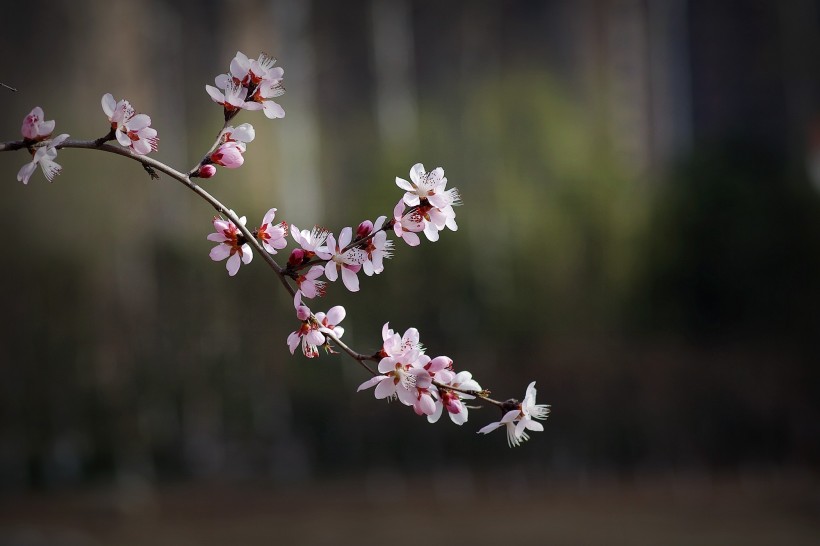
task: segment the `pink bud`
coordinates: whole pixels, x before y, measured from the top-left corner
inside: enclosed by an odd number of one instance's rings
[[[208,165],[203,165],[199,168],[197,173],[198,177],[203,178],[209,178],[214,177],[217,171],[214,165],[210,164],[206,164]]]
[[[296,310],[296,314],[298,319],[304,321],[309,318],[311,313],[309,308],[303,305],[299,305]]]
[[[373,230],[373,225],[371,221],[366,220],[359,224],[356,232],[357,238],[363,238],[369,235]]]
[[[292,251],[288,259],[288,264],[293,266],[297,266],[301,265],[304,259],[305,255],[304,250],[297,248]]]
[[[211,154],[210,159],[215,163],[228,168],[239,168],[244,162],[244,158],[242,154],[242,150],[236,142],[226,142],[219,147],[216,151]]]
[[[21,130],[21,132],[25,139],[34,140],[42,140],[50,136],[54,128],[55,124],[54,120],[48,121],[44,121],[44,113],[41,107],[36,107],[24,118]]]

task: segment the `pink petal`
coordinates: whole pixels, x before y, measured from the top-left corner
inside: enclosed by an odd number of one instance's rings
[[[230,246],[223,244],[221,244],[212,248],[209,254],[210,258],[215,261],[220,261],[225,259],[230,256]]]
[[[343,282],[345,286],[349,291],[354,292],[359,291],[359,281],[356,273],[350,269],[346,267],[341,267],[342,271],[341,274]]]
[[[272,101],[264,101],[263,106],[263,111],[267,118],[271,119],[284,118],[285,116],[285,112],[283,108],[278,104]]]
[[[226,264],[226,268],[230,276],[234,276],[238,271],[240,267],[240,257],[238,253],[235,253],[228,259]]]
[[[396,391],[396,385],[391,377],[382,377],[382,379],[376,387],[374,393],[374,394],[377,399],[383,399],[393,395]]]
[[[110,93],[106,93],[101,100],[101,105],[104,112],[110,120],[116,108],[116,101]]]
[[[374,376],[360,385],[357,390],[358,393],[363,390],[371,387],[381,382],[384,378],[384,376]]]

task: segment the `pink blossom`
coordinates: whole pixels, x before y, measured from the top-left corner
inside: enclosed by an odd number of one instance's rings
[[[308,358],[318,357],[318,346],[325,345],[326,340],[320,329],[325,328],[335,332],[336,325],[344,318],[344,308],[334,308],[326,315],[321,315],[326,325],[311,316],[311,310],[302,303],[302,293],[298,290],[294,297],[294,305],[298,319],[302,321],[301,327],[288,336],[287,343],[292,354],[294,353],[296,348],[301,344],[303,354]],[[329,320],[336,320],[336,324],[330,324]],[[337,337],[341,336],[344,330],[340,328],[341,332]]]
[[[311,231],[305,230],[300,231],[295,225],[291,224],[291,235],[296,242],[300,245],[305,252],[303,256],[310,260],[314,255],[324,260],[330,260],[331,254],[324,245],[329,233],[326,229],[315,225]]]
[[[417,206],[424,200],[434,207],[443,208],[458,202],[460,198],[457,189],[445,190],[447,182],[443,169],[439,167],[427,174],[422,163],[417,163],[410,170],[410,182],[401,178],[396,177],[396,184],[402,189],[406,190],[403,200],[409,206]]]
[[[420,239],[416,233],[424,230],[425,225],[424,220],[415,210],[411,211],[408,215],[404,215],[406,206],[403,200],[399,200],[395,207],[393,212],[394,216],[391,221],[392,227],[397,237],[402,238],[409,246],[416,246],[420,243]]]
[[[253,257],[252,251],[244,236],[233,222],[216,217],[214,217],[213,224],[215,232],[207,236],[208,240],[220,243],[210,251],[210,258],[215,261],[220,261],[227,258],[226,268],[230,276],[234,276],[239,269],[241,263],[247,264],[250,263]],[[246,222],[246,217],[241,217],[240,221],[243,226]]]
[[[68,134],[61,134],[52,140],[37,148],[33,155],[32,161],[24,165],[19,171],[17,175],[17,180],[27,184],[31,176],[39,164],[44,174],[49,182],[53,181],[54,177],[61,173],[62,167],[53,160],[57,158],[57,147],[61,145],[69,136]]]
[[[277,254],[277,251],[286,247],[287,243],[288,225],[284,222],[273,224],[274,217],[277,209],[273,208],[267,212],[263,218],[261,226],[257,229],[257,237],[262,243],[266,251],[272,254]]]
[[[255,137],[255,131],[252,125],[248,123],[244,123],[235,127],[229,126],[224,129],[220,137],[222,142],[228,142],[232,141],[237,142],[241,142],[245,144],[252,142]]]
[[[371,225],[371,230],[365,236],[369,235],[374,229],[378,232],[365,242],[363,247],[366,257],[362,267],[366,275],[370,276],[381,273],[384,270],[383,259],[392,257],[393,242],[387,239],[387,234],[384,230],[379,231],[382,227],[386,219],[385,215],[377,218],[376,225]]]
[[[507,411],[499,422],[492,423],[480,429],[479,433],[486,434],[502,426],[506,426],[508,445],[511,447],[520,445],[522,441],[527,441],[529,437],[525,430],[538,431],[543,431],[543,425],[533,419],[545,420],[549,414],[549,405],[535,403],[536,390],[534,381],[528,386],[523,403],[519,403],[515,400],[505,402],[504,406],[514,408]]]
[[[21,130],[23,137],[28,140],[39,141],[49,137],[52,133],[55,127],[55,120],[44,121],[44,113],[41,107],[37,106],[24,118]]]
[[[101,105],[111,124],[111,128],[115,131],[116,140],[123,146],[131,148],[134,153],[141,155],[158,150],[158,142],[157,131],[150,127],[151,118],[144,114],[136,114],[128,101],[123,99],[117,102],[109,92],[101,98]]]
[[[211,154],[209,158],[212,162],[227,168],[239,168],[244,162],[243,154],[245,150],[244,144],[240,142],[230,141],[222,144]]]
[[[379,354],[383,357],[389,356],[396,357],[414,350],[421,354],[425,351],[420,341],[419,331],[414,327],[408,328],[402,337],[389,328],[389,323],[385,323],[382,330],[383,344],[382,348]]]
[[[417,366],[416,362],[422,354],[417,350],[413,350],[398,356],[382,358],[378,366],[378,370],[382,375],[375,376],[359,386],[358,391],[375,386],[374,396],[378,399],[397,397],[404,405],[413,406],[418,402],[417,394],[419,386],[424,389],[430,387],[430,377],[422,368]]]
[[[344,328],[338,325],[345,318],[346,314],[344,307],[340,306],[331,307],[326,314],[322,312],[316,313],[315,317],[320,326],[319,328],[322,333],[331,333],[338,339],[342,337],[344,333]]]
[[[248,89],[232,80],[228,79],[225,83],[224,91],[210,85],[206,85],[206,91],[214,102],[223,105],[226,120],[230,119],[236,115],[241,109],[252,110],[257,110],[262,109],[262,105],[253,101],[249,102],[246,101]],[[217,86],[221,79],[217,78]]]
[[[247,109],[262,109],[264,113],[269,119],[285,117],[285,113],[281,106],[271,99],[282,95],[285,91],[282,82],[284,70],[280,67],[274,67],[275,59],[263,53],[255,60],[251,60],[241,52],[237,52],[230,65],[230,73],[218,76],[215,83],[219,89],[227,89],[231,84],[245,87],[244,104],[255,103],[256,107],[241,106]]]
[[[475,396],[443,388],[439,388],[440,397],[436,402],[436,409],[434,413],[428,417],[428,421],[432,423],[436,422],[440,417],[446,408],[451,420],[457,425],[461,425],[468,420],[468,408],[462,403],[462,399],[473,399]],[[464,371],[455,374],[449,371],[443,371],[436,376],[437,381],[442,384],[463,390],[473,391],[477,392],[481,390],[480,386],[476,381],[472,379],[470,372]]]
[[[318,295],[320,297],[324,296],[326,292],[325,282],[317,280],[324,272],[324,267],[320,265],[314,265],[306,274],[297,276],[296,281],[300,291],[308,298],[313,298]]]
[[[327,236],[327,250],[332,254],[325,267],[325,274],[329,281],[335,281],[338,277],[339,270],[341,270],[342,280],[346,288],[352,292],[359,291],[359,284],[357,273],[361,268],[361,264],[366,260],[366,254],[360,249],[356,248],[344,249],[351,243],[352,237],[352,229],[349,227],[345,227],[340,234],[338,245],[332,233]]]

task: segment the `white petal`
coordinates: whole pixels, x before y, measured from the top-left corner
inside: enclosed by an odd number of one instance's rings
[[[358,393],[363,390],[371,387],[377,384],[383,380],[385,376],[374,376],[360,385],[357,390]]]
[[[359,291],[359,281],[356,273],[350,269],[346,267],[342,267],[342,279],[345,286],[349,291],[354,292]]]
[[[228,259],[226,264],[226,268],[230,276],[234,276],[238,272],[240,265],[240,258],[238,253],[235,253]]]
[[[101,100],[102,109],[109,119],[111,118],[115,110],[116,106],[116,101],[110,93],[106,93]]]
[[[383,399],[388,397],[392,395],[396,392],[396,386],[392,377],[383,377],[382,380],[376,387],[374,394],[377,399]]]

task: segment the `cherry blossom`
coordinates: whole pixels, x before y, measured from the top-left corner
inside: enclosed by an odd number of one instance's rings
[[[310,309],[302,303],[302,293],[298,290],[294,297],[294,306],[297,312],[297,318],[302,321],[301,327],[288,336],[287,343],[292,354],[294,353],[296,348],[301,344],[303,354],[308,358],[318,357],[318,346],[324,345],[328,348],[324,334],[319,330],[323,329],[333,333],[338,339],[345,331],[337,325],[344,317],[346,313],[343,307],[339,306],[330,309],[327,314],[319,313],[313,318]]]
[[[314,255],[324,260],[330,260],[331,254],[324,245],[329,233],[326,229],[315,225],[311,231],[305,230],[300,231],[295,225],[291,224],[291,234],[294,239],[302,248],[306,252],[303,256],[310,260]]]
[[[416,233],[424,230],[425,226],[424,220],[415,209],[407,215],[403,215],[406,207],[403,199],[398,202],[394,208],[391,224],[396,236],[403,239],[409,246],[416,246],[420,243],[420,239]]]
[[[326,291],[326,282],[317,280],[324,272],[324,267],[320,265],[314,265],[305,275],[298,275],[295,279],[300,291],[308,298],[313,298],[317,296],[321,297],[325,295]]]
[[[230,64],[230,74],[222,74],[216,78],[217,87],[224,89],[228,82],[232,80],[239,84],[250,88],[258,85],[264,81],[274,82],[282,80],[284,70],[280,67],[274,67],[276,59],[262,52],[257,59],[253,60],[249,59],[244,53],[238,51]]]
[[[261,105],[263,112],[269,119],[284,118],[285,112],[282,106],[270,99],[275,98],[284,94],[284,89],[278,81],[264,81],[257,86],[255,91],[249,99]]]
[[[61,134],[56,137],[44,145],[36,149],[33,155],[32,161],[24,165],[19,171],[17,175],[17,180],[27,184],[31,176],[39,164],[45,176],[49,182],[53,181],[54,177],[61,173],[62,167],[53,160],[57,157],[57,147],[70,137],[68,134]]]
[[[336,281],[340,269],[342,280],[346,288],[352,292],[359,291],[359,284],[357,273],[361,268],[361,264],[367,259],[365,252],[357,248],[344,249],[351,243],[352,237],[352,228],[346,227],[341,231],[338,243],[338,245],[332,233],[327,236],[327,249],[332,254],[325,267],[325,276],[331,281]]]
[[[245,146],[243,142],[230,141],[222,144],[209,156],[209,160],[217,164],[227,168],[239,168],[244,162],[244,158],[243,154],[245,150]]]
[[[55,127],[56,122],[54,120],[44,121],[44,112],[41,107],[37,106],[24,118],[21,130],[23,137],[27,140],[39,141],[43,140],[51,135]]]
[[[378,371],[383,375],[378,375],[361,384],[356,391],[360,391],[375,386],[374,396],[378,399],[397,397],[404,405],[413,406],[418,402],[417,393],[419,388],[426,389],[431,386],[431,378],[425,370],[417,365],[417,360],[422,356],[419,350],[415,349],[395,357],[389,356],[381,359],[378,366]]]
[[[226,120],[233,118],[241,109],[252,110],[258,110],[263,108],[262,104],[253,101],[249,102],[246,101],[248,89],[229,78],[225,83],[224,92],[216,87],[206,85],[206,91],[214,102],[223,105]],[[220,82],[219,77],[217,79],[217,86]]]
[[[533,419],[545,420],[549,414],[549,405],[535,403],[536,390],[535,382],[531,382],[526,391],[524,401],[520,404],[514,400],[508,402],[514,404],[514,409],[507,411],[499,422],[492,423],[480,429],[479,433],[486,434],[502,426],[506,427],[508,446],[519,446],[522,442],[530,439],[525,430],[538,431],[543,431],[543,425]],[[507,402],[504,407],[509,407]]]
[[[457,203],[460,198],[457,189],[445,190],[447,182],[443,169],[439,167],[428,173],[424,169],[422,163],[417,163],[410,170],[410,182],[401,178],[396,177],[396,184],[402,189],[406,190],[403,200],[409,207],[420,205],[422,200],[427,200],[432,207],[441,208]]]
[[[344,333],[344,328],[338,325],[346,317],[346,311],[342,305],[331,307],[326,314],[322,312],[316,313],[315,317],[320,326],[320,331],[327,333],[331,333],[338,339],[342,337]]]
[[[272,254],[277,254],[277,251],[287,247],[287,242],[288,226],[284,221],[274,225],[273,222],[277,208],[272,208],[264,215],[261,226],[257,230],[257,237],[261,242],[266,251]]]
[[[399,335],[389,328],[389,323],[385,323],[382,329],[383,345],[379,355],[383,357],[389,356],[396,357],[416,349],[421,355],[424,351],[423,345],[420,342],[420,335],[418,330],[414,327],[408,328],[402,336]]]
[[[384,270],[383,259],[392,257],[393,242],[387,239],[387,233],[381,229],[387,217],[381,215],[375,223],[368,226],[363,222],[357,231],[358,236],[364,238],[376,230],[376,234],[363,243],[362,248],[366,256],[366,258],[362,265],[363,272],[369,276],[380,273]]]
[[[243,123],[236,127],[230,126],[226,127],[221,134],[220,139],[223,142],[240,142],[246,144],[252,142],[255,137],[255,130],[251,124],[247,123]],[[243,147],[243,153],[245,150]]]
[[[471,395],[443,388],[439,388],[439,398],[436,402],[436,408],[434,413],[427,418],[430,423],[435,423],[441,416],[445,408],[452,421],[457,425],[461,425],[468,420],[468,408],[462,403],[462,399],[474,399],[475,397]],[[435,376],[438,382],[444,385],[463,390],[475,391],[477,392],[481,390],[480,386],[472,377],[471,373],[467,371],[462,371],[456,374],[448,370],[444,370]]]
[[[263,53],[255,60],[250,60],[243,52],[238,52],[231,62],[229,74],[220,74],[215,80],[217,88],[226,90],[231,86],[240,87],[244,90],[243,105],[238,105],[238,97],[234,102],[232,106],[252,110],[262,109],[268,119],[283,118],[285,113],[282,107],[271,99],[281,96],[284,92],[282,81],[284,70],[280,67],[274,67],[275,59]],[[224,104],[224,100],[216,100],[220,97],[209,89],[209,93],[216,101]],[[251,108],[248,104],[255,104]]]
[[[102,109],[108,117],[115,137],[122,146],[131,148],[135,154],[144,155],[158,149],[158,142],[157,131],[150,127],[151,119],[147,114],[137,114],[127,100],[116,101],[110,93],[106,93],[101,100]]]
[[[239,269],[241,263],[247,264],[251,262],[253,257],[252,251],[244,236],[233,222],[216,217],[214,217],[213,224],[215,232],[207,236],[208,240],[220,243],[210,251],[210,258],[215,261],[220,261],[227,258],[226,268],[230,276],[234,276]],[[241,225],[245,225],[246,219],[244,216],[240,218]]]

